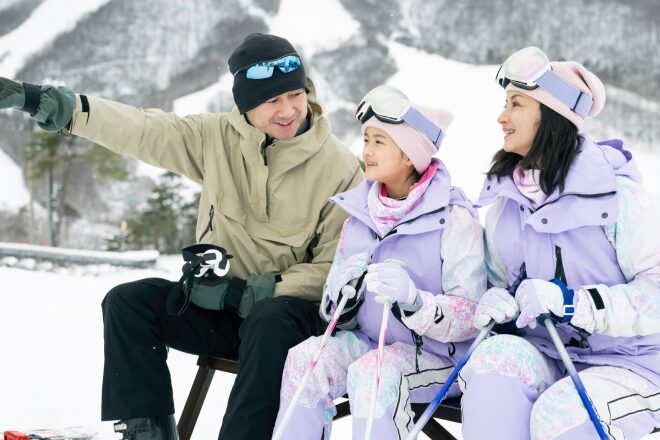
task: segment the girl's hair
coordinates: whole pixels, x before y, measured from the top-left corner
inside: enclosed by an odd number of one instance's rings
[[[487,173],[488,178],[494,175],[499,179],[505,176],[511,176],[516,165],[519,164],[523,170],[535,168],[540,169],[540,186],[544,193],[551,194],[557,186],[563,191],[569,167],[578,151],[581,139],[574,124],[553,110],[541,103],[541,121],[530,150],[525,157],[501,149],[494,155],[491,167]]]
[[[422,174],[418,172],[414,166],[413,165],[410,173],[409,173],[407,177],[411,180],[413,184],[417,183],[421,178]],[[407,157],[403,150],[400,150],[402,159]]]

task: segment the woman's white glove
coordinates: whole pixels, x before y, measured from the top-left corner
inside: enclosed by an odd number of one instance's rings
[[[491,320],[498,324],[506,323],[514,319],[519,315],[520,311],[519,305],[510,293],[505,288],[494,287],[487,290],[480,300],[476,308],[473,319],[473,323],[476,328],[482,329],[488,325]]]

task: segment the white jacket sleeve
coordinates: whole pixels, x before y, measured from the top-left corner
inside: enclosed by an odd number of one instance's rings
[[[421,308],[411,315],[402,317],[403,322],[412,330],[419,334],[444,342],[457,342],[473,338],[478,332],[472,324],[473,314],[479,300],[486,290],[486,272],[484,257],[483,229],[478,220],[473,217],[466,208],[454,205],[450,209],[450,220],[443,233],[441,245],[442,269],[442,287],[445,294],[436,294],[419,290],[418,292],[423,302]]]
[[[506,204],[507,199],[501,197],[489,208],[486,216],[485,227],[485,257],[488,283],[489,287],[494,287],[507,288],[509,285],[507,268],[497,253],[494,242],[495,228],[502,211]]]
[[[617,186],[619,211],[616,223],[604,227],[605,234],[616,250],[617,260],[628,283],[608,287],[602,284],[583,286],[576,292],[579,296],[576,313],[571,323],[588,331],[610,336],[641,336],[660,332],[660,233],[658,229],[660,225],[660,198],[651,194],[638,184],[625,177],[617,177]],[[596,289],[597,295],[589,293],[589,289]]]

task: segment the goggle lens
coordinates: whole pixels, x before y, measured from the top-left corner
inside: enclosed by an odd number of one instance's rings
[[[529,89],[533,89],[539,86],[535,82],[538,78],[551,69],[550,62],[545,54],[538,48],[531,46],[520,50],[511,55],[502,65],[499,70],[496,79],[499,85],[504,88],[511,82],[522,88]]]
[[[395,123],[399,123],[403,122],[403,117],[410,108],[410,100],[403,92],[393,87],[386,85],[382,85],[369,92],[362,100],[356,112],[356,117],[361,123],[365,123],[369,118],[375,114],[381,120],[385,119],[385,122]]]
[[[258,63],[247,68],[246,73],[246,77],[249,79],[264,79],[272,77],[275,67],[279,68],[282,73],[289,73],[298,69],[301,65],[301,59],[296,55],[288,55],[277,59]],[[241,71],[244,69],[240,69],[236,73]]]

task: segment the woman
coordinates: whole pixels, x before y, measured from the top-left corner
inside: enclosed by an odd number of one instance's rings
[[[490,337],[476,349],[460,376],[463,392],[464,439],[591,439],[599,438],[545,327],[537,324],[539,317],[551,316],[608,435],[617,439],[638,439],[660,425],[660,236],[657,230],[660,214],[656,201],[639,185],[639,175],[629,152],[623,149],[621,141],[595,143],[582,129],[585,117],[598,115],[606,99],[602,82],[593,74],[576,62],[550,62],[539,49],[530,47],[513,54],[500,69],[497,80],[506,91],[506,105],[498,119],[504,133],[504,148],[496,153],[477,206],[491,205],[486,220],[486,255],[489,283],[494,286],[483,295],[474,316],[475,327],[483,328],[491,319],[498,323],[516,321],[506,329],[511,333]],[[504,289],[524,270],[527,279],[521,283],[513,298]]]
[[[411,105],[404,94],[390,86],[380,86],[367,94],[358,108],[357,116],[362,124],[366,181],[354,189],[330,198],[351,215],[344,225],[335,257],[324,291],[321,313],[328,321],[343,295],[354,295],[355,289],[349,283],[365,278],[357,288],[357,296],[349,300],[339,322],[340,331],[329,340],[288,422],[281,427],[282,419],[318,345],[320,338],[311,338],[290,350],[285,367],[276,432],[283,430],[283,439],[328,439],[335,408],[332,401],[348,392],[353,420],[353,438],[364,438],[376,368],[376,349],[384,305],[379,299],[394,303],[389,319],[371,437],[383,440],[404,438],[412,426],[411,402],[429,402],[456,364],[451,355],[460,355],[467,347],[466,341],[477,333],[471,322],[475,307],[486,286],[482,228],[473,214],[472,207],[459,189],[451,186],[449,173],[441,161],[433,158],[452,119],[446,110]],[[450,394],[458,395],[457,385]]]

